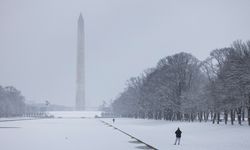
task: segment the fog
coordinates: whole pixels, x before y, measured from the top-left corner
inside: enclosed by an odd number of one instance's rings
[[[69,1],[55,0],[43,0],[39,1],[31,0],[0,0],[0,85],[6,86],[11,84],[20,90],[28,101],[44,102],[46,99],[52,103],[72,106],[75,104],[76,76],[76,44],[77,20],[80,13],[82,13],[85,21],[86,82],[86,98],[88,106],[96,107],[101,104],[103,100],[108,102],[119,94],[125,86],[126,80],[133,76],[137,76],[147,68],[155,66],[159,59],[168,55],[183,51],[191,53],[198,58],[202,60],[206,58],[211,50],[228,46],[235,40],[239,39],[244,40],[250,40],[249,20],[250,8],[250,1],[246,0],[213,0],[209,1],[193,0],[186,1],[168,0],[161,0],[157,1],[149,0],[126,0],[122,1],[110,0],[73,0]]]

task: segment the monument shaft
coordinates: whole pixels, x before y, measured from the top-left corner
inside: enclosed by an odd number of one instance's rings
[[[85,60],[84,43],[84,21],[82,15],[80,14],[78,21],[77,41],[77,76],[76,83],[77,87],[76,92],[76,104],[75,106],[76,110],[85,110],[86,105],[85,98]]]

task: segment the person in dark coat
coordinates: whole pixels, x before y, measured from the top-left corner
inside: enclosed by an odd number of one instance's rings
[[[115,118],[112,119],[113,123],[115,122]]]
[[[179,144],[180,146],[180,141],[182,132],[179,128],[178,126],[178,128],[175,132],[176,136],[175,144],[173,145],[176,145],[178,141],[178,146]]]

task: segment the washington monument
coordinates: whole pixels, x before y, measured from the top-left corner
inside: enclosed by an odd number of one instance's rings
[[[86,105],[85,100],[85,60],[84,43],[84,21],[81,13],[78,20],[77,38],[77,65],[76,90],[76,102],[75,106],[76,110],[85,110]]]

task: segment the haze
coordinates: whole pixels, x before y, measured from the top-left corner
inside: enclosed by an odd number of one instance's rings
[[[21,91],[28,101],[43,102],[47,100],[55,104],[60,104],[70,106],[74,106],[75,102],[76,76],[76,44],[77,20],[81,11],[85,20],[86,80],[86,98],[88,106],[95,107],[101,104],[104,100],[108,102],[119,94],[125,86],[126,80],[133,76],[137,76],[146,69],[155,66],[160,58],[182,51],[191,53],[201,60],[206,58],[211,50],[228,46],[234,41],[238,39],[245,40],[250,40],[250,23],[249,19],[250,9],[250,1],[246,0],[212,0],[208,1],[196,0],[183,1],[173,0],[126,0],[122,1],[112,0],[74,0],[69,1],[55,0],[0,0],[0,85],[6,86],[12,85]]]

